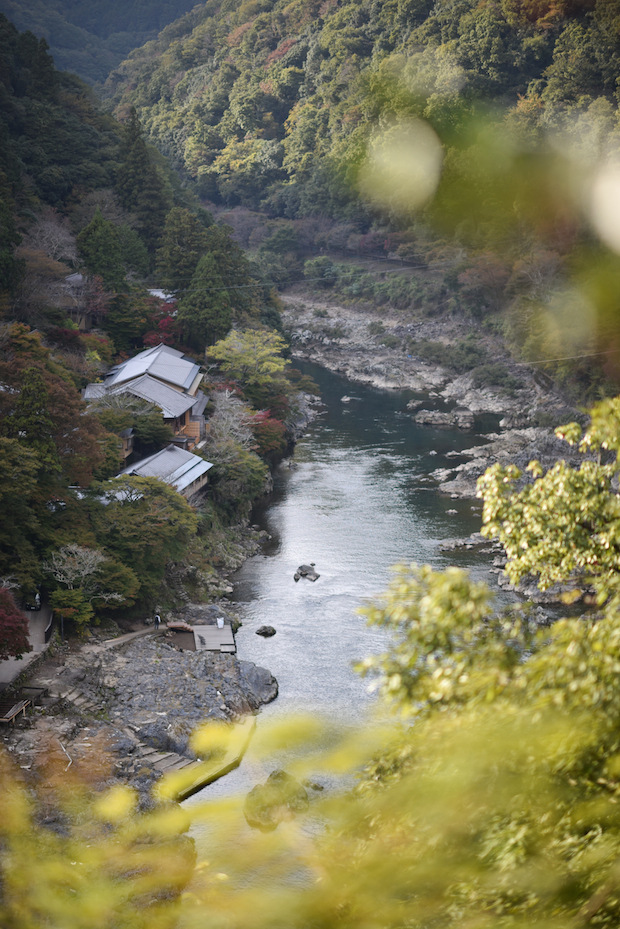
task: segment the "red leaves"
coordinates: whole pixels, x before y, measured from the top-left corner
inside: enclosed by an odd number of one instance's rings
[[[12,595],[8,589],[0,587],[0,660],[4,660],[10,657],[20,657],[25,653],[29,652],[33,649],[28,640],[28,621],[24,613],[20,611],[16,605]]]
[[[270,416],[268,411],[262,411],[253,416],[253,422],[251,427],[258,446],[257,451],[263,457],[275,454],[281,454],[286,448],[287,443],[286,436],[286,428],[284,423],[276,418]]]
[[[146,347],[150,347],[163,344],[179,348],[182,334],[181,326],[176,317],[177,309],[177,303],[160,303],[149,316],[148,321],[152,328],[143,336],[143,342]]]

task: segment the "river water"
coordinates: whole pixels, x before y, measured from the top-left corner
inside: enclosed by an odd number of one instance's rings
[[[301,712],[358,727],[375,701],[366,684],[353,670],[353,663],[385,649],[386,632],[368,627],[356,609],[388,586],[391,565],[410,562],[429,563],[438,568],[453,564],[469,568],[475,577],[493,582],[487,556],[438,552],[438,544],[442,539],[463,537],[480,528],[480,500],[454,500],[438,494],[428,473],[447,464],[446,453],[480,443],[476,435],[455,430],[439,430],[416,425],[405,407],[414,394],[407,391],[382,391],[353,384],[317,366],[303,366],[319,384],[326,409],[296,445],[294,456],[276,469],[273,494],[255,511],[254,518],[272,537],[262,553],[248,560],[234,577],[233,605],[244,623],[237,634],[238,657],[268,668],[279,682],[279,698],[261,711],[254,743],[260,745],[261,729],[271,721]],[[246,792],[277,766],[286,766],[290,754],[284,749],[267,764],[248,755],[239,769],[186,802],[188,806],[225,795]],[[314,562],[321,577],[313,583],[303,578],[296,583],[293,576],[299,564]],[[277,635],[265,640],[255,632],[263,624],[273,625]]]

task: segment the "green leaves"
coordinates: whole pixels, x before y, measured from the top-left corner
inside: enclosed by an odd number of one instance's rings
[[[177,318],[181,324],[189,345],[201,352],[225,335],[229,331],[232,321],[232,305],[215,257],[211,252],[201,257],[185,294],[179,303]]]
[[[94,218],[79,234],[77,238],[78,249],[89,275],[101,277],[105,288],[109,290],[117,290],[122,289],[125,276],[120,242],[117,229],[112,223],[104,219],[98,207]]]
[[[493,465],[478,482],[478,493],[484,500],[482,533],[489,537],[498,537],[505,548],[508,559],[506,571],[512,583],[517,583],[529,574],[535,575],[542,590],[557,582],[573,581],[594,585],[599,603],[603,605],[611,596],[616,603],[620,586],[617,579],[620,568],[620,500],[612,485],[618,471],[617,460],[607,464],[585,459],[577,469],[560,460],[545,475],[538,462],[531,462],[528,468],[535,480],[517,493],[515,485],[522,475],[514,466]],[[581,451],[619,448],[620,400],[605,400],[593,408],[590,426],[583,436],[577,423],[561,427],[555,432],[572,444],[579,442]]]
[[[103,492],[109,496],[109,503],[93,506],[92,517],[97,536],[105,541],[106,550],[124,565],[130,565],[140,584],[139,591],[142,598],[155,600],[168,562],[183,559],[197,530],[197,517],[183,496],[159,479],[125,476],[102,485]],[[117,582],[132,591],[128,596],[133,596],[135,589],[130,578],[118,578]]]
[[[379,673],[378,680],[381,692],[399,705],[406,714],[424,711],[425,707],[461,702],[472,697],[472,689],[480,684],[480,675],[489,674],[487,685],[494,694],[506,660],[505,655],[497,669],[490,663],[484,671],[480,662],[482,643],[488,644],[496,638],[503,648],[507,629],[491,624],[491,596],[486,585],[472,582],[466,572],[451,567],[444,572],[435,572],[428,566],[398,566],[382,602],[359,610],[371,624],[386,627],[395,633],[395,641],[389,651],[380,657],[366,659],[358,668],[365,674]],[[492,659],[496,659],[495,649],[491,646]],[[473,685],[472,675],[479,684]]]
[[[156,270],[160,285],[168,291],[173,293],[182,292],[190,288],[190,282],[200,260],[208,248],[207,230],[189,210],[176,207],[167,214],[157,255]]]
[[[240,331],[234,331],[207,351],[207,355],[220,363],[222,370],[243,386],[263,386],[269,383],[273,378],[284,370],[286,362],[281,355],[286,343],[281,337],[272,330],[247,329]]]

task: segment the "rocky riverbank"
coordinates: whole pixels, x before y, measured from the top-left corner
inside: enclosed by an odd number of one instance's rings
[[[227,727],[276,698],[279,686],[269,671],[230,654],[188,650],[184,639],[164,627],[159,633],[143,630],[111,640],[96,632],[85,642],[58,650],[39,666],[28,682],[29,686],[45,688],[48,694],[30,716],[30,726],[4,733],[4,743],[27,777],[36,785],[53,762],[88,771],[88,780],[103,788],[119,781],[135,787],[148,806],[152,784],[168,770],[174,770],[196,759],[189,736],[200,724],[209,721]],[[196,605],[193,616],[191,603],[184,612],[184,619],[203,625],[216,624],[216,614],[232,625],[235,619],[221,606]]]
[[[576,466],[587,457],[555,436],[550,429],[530,427],[521,429],[509,429],[499,433],[490,433],[485,436],[486,444],[478,445],[456,452],[449,452],[446,457],[455,461],[454,467],[446,467],[437,469],[430,474],[438,483],[439,491],[455,497],[469,498],[475,496],[477,480],[492,463],[499,462],[504,465],[515,464],[522,472],[522,483],[533,479],[525,470],[530,461],[538,460],[546,471],[562,458]]]
[[[335,301],[302,292],[289,291],[283,296],[285,325],[291,334],[294,358],[316,363],[353,381],[387,389],[406,389],[425,394],[428,400],[443,400],[445,404],[469,410],[476,416],[492,413],[505,418],[507,428],[531,425],[544,418],[555,419],[572,410],[546,376],[528,366],[514,362],[495,335],[472,321],[450,317],[403,322],[397,311],[387,308],[379,312],[358,306],[341,307]],[[505,366],[510,386],[477,385],[472,373],[456,374],[440,364],[431,364],[412,354],[411,343],[431,342],[447,346],[472,337],[494,362]]]
[[[162,774],[196,758],[190,743],[191,731],[208,720],[227,728],[277,697],[278,685],[269,671],[229,654],[183,650],[181,643],[184,636],[167,633],[165,625],[159,635],[139,623],[118,631],[119,642],[110,642],[111,630],[91,629],[87,639],[55,646],[15,683],[45,690],[24,727],[5,729],[0,736],[28,782],[35,786],[45,780],[47,770],[70,767],[98,790],[119,782],[137,788],[144,806],[151,803],[150,788]],[[210,602],[233,592],[229,577],[271,537],[258,526],[238,525],[212,531],[209,540],[212,571],[207,574],[188,564],[170,564],[165,583],[176,608],[158,610],[165,622],[214,625],[219,615],[236,630],[239,621],[224,602],[193,603],[190,590]],[[290,435],[293,445],[323,406],[318,398],[301,391]]]
[[[404,323],[396,311],[382,310],[380,316],[376,311],[359,307],[342,307],[332,300],[301,292],[287,292],[283,299],[285,305],[284,322],[291,334],[294,358],[319,364],[353,381],[385,389],[408,389],[421,395],[407,406],[418,423],[436,428],[455,427],[468,431],[480,425],[484,418],[494,413],[500,431],[484,435],[485,443],[448,456],[454,458],[454,466],[441,468],[431,473],[440,491],[455,497],[475,497],[477,479],[493,462],[516,463],[522,470],[531,459],[539,459],[545,468],[562,458],[578,461],[583,457],[555,437],[552,426],[581,417],[545,376],[534,368],[514,362],[496,337],[473,322],[450,317],[439,320],[431,318]],[[408,351],[413,343],[433,342],[449,346],[472,336],[505,371],[509,386],[477,385],[475,372],[456,374],[440,364],[428,364]]]

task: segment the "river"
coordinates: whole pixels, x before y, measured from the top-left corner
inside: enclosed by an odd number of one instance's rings
[[[260,745],[261,731],[269,722],[300,712],[358,727],[376,700],[351,666],[365,656],[382,651],[386,644],[386,632],[368,627],[356,609],[388,586],[391,565],[415,561],[441,568],[453,563],[470,569],[475,577],[493,582],[487,555],[441,553],[437,547],[440,540],[465,536],[480,528],[481,501],[451,499],[438,494],[428,473],[447,464],[446,453],[480,443],[476,434],[417,426],[406,407],[411,391],[383,391],[353,384],[321,368],[305,364],[304,369],[319,383],[326,408],[297,444],[294,455],[276,469],[273,494],[254,512],[254,520],[272,536],[262,553],[248,560],[234,577],[233,606],[244,623],[237,634],[238,657],[268,668],[279,681],[279,698],[261,711],[254,743]],[[292,756],[284,749],[267,764],[249,754],[239,769],[186,802],[188,806],[232,793],[244,793],[276,767],[285,766]],[[314,562],[321,577],[313,583],[303,578],[296,583],[293,576],[299,564]],[[263,624],[273,625],[277,635],[264,639],[255,632]]]

